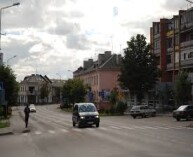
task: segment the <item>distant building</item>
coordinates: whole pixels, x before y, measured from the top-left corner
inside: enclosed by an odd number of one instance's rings
[[[90,87],[90,91],[88,92],[87,101],[94,101],[99,102],[100,100],[104,100],[108,98],[110,94],[110,91],[115,88],[119,88],[118,77],[120,73],[120,71],[121,55],[113,54],[111,54],[111,51],[107,51],[103,54],[99,54],[98,56],[98,60],[94,61],[91,59],[84,61],[83,66],[84,67],[79,67],[73,74],[74,78],[78,78],[82,80],[83,80],[84,84],[88,85]]]
[[[52,99],[53,103],[59,103],[62,97],[62,92],[61,94],[62,91],[61,90],[63,86],[66,81],[65,80],[57,79],[51,79],[52,85]]]
[[[57,79],[50,80],[47,76],[43,76],[39,74],[33,74],[25,77],[24,80],[19,83],[18,104],[25,104],[27,103],[32,104],[51,103],[58,103],[60,99],[61,95],[61,89],[65,81],[63,80],[55,80]],[[43,100],[41,97],[41,89],[43,86],[44,84],[47,88],[48,92],[48,97],[45,97]]]

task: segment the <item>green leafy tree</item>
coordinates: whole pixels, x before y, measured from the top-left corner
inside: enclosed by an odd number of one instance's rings
[[[132,37],[130,41],[127,42],[128,47],[124,49],[124,56],[122,60],[121,70],[121,74],[119,75],[119,79],[121,87],[129,89],[131,93],[136,94],[138,99],[140,102],[142,98],[144,94],[144,93],[148,92],[148,90],[152,89],[155,85],[159,75],[159,71],[157,67],[156,62],[154,55],[150,52],[150,46],[151,45],[147,44],[145,36],[139,34],[138,33],[136,37]]]
[[[112,113],[116,112],[116,105],[118,98],[118,93],[116,88],[115,88],[111,91],[110,96],[110,101],[109,99],[110,103],[110,106],[111,104],[110,109],[110,113],[114,114]]]
[[[12,69],[8,66],[3,65],[1,66],[0,67],[0,82],[3,82],[4,87],[5,91],[5,99],[7,102],[8,106],[15,105],[16,105],[17,102],[17,98],[19,89],[19,85],[17,81],[16,82],[16,77],[13,72]]]
[[[68,99],[68,101],[70,104],[74,104],[75,102],[79,103],[77,102],[82,102],[86,99],[85,98],[87,91],[87,87],[84,85],[82,80],[78,79],[70,79],[66,81],[62,88],[62,96],[64,99]]]
[[[179,72],[174,84],[174,90],[175,98],[177,105],[183,104],[187,104],[190,99],[191,101],[191,82],[188,78],[188,73],[185,71],[181,71]]]

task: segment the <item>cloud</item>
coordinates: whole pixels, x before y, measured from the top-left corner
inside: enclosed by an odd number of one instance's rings
[[[67,36],[67,40],[66,44],[67,48],[81,50],[86,50],[90,49],[90,43],[88,39],[87,39],[85,35],[81,34],[70,34],[68,35]]]
[[[170,18],[175,14],[177,14],[179,9],[186,9],[188,3],[184,0],[181,1],[177,0],[125,0],[73,0],[18,0],[22,4],[2,11],[2,33],[6,33],[8,35],[2,37],[2,50],[4,53],[4,59],[6,63],[6,60],[14,55],[18,56],[9,62],[9,63],[17,75],[17,80],[21,80],[26,76],[36,72],[57,78],[56,73],[60,73],[63,79],[73,75],[68,70],[74,70],[82,65],[84,58],[96,58],[98,53],[102,53],[107,50],[113,50],[113,53],[119,53],[121,48],[126,47],[126,41],[130,40],[131,36],[142,33],[149,39],[149,30],[152,25],[152,22],[160,20],[161,17]],[[1,0],[0,2],[0,6],[5,6],[10,5],[17,0]]]
[[[166,0],[164,4],[162,5],[162,9],[163,8],[168,11],[170,12],[174,12],[178,13],[178,10],[187,9],[187,6],[191,3],[189,3],[185,0]]]

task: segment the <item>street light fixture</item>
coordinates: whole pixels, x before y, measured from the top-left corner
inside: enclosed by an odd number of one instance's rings
[[[17,57],[15,54],[14,56],[8,59],[7,60],[7,67],[8,65],[9,60],[10,60]]]
[[[1,34],[2,36],[1,29],[1,18],[2,10],[6,9],[11,7],[20,5],[20,3],[14,3],[11,5],[0,8],[0,51],[1,49]]]

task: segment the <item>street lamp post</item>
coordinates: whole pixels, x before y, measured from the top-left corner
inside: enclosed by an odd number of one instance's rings
[[[10,60],[17,57],[15,54],[14,56],[8,59],[7,60],[7,67],[8,65],[9,60]]]
[[[1,18],[2,10],[15,6],[20,5],[20,3],[14,3],[11,5],[0,8],[0,51],[1,49],[1,34],[2,36],[1,29]]]

